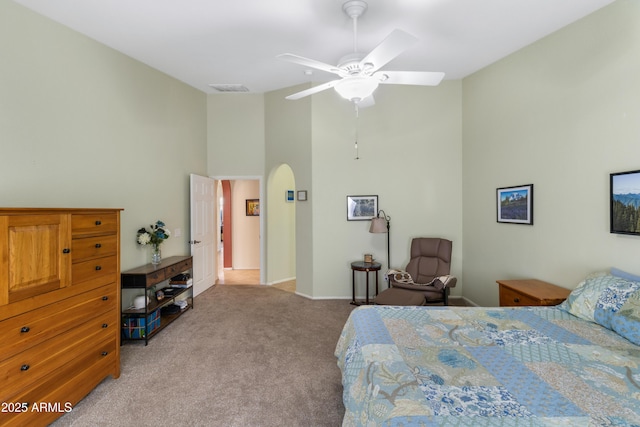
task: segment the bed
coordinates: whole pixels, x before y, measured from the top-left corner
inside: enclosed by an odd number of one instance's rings
[[[640,426],[640,282],[606,273],[599,273],[590,276],[580,283],[563,304],[555,307],[522,307],[514,308],[361,306],[352,312],[343,329],[335,352],[342,375],[345,412],[342,426],[498,426],[598,426],[603,425]]]

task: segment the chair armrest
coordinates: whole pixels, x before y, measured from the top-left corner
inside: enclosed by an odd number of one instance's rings
[[[457,277],[450,275],[441,276],[434,278],[431,282],[424,284],[418,284],[413,282],[412,280],[408,281],[404,280],[400,281],[395,280],[394,275],[390,274],[388,277],[390,286],[407,289],[414,290],[424,290],[429,287],[435,288],[437,290],[441,290],[445,288],[451,288],[456,286],[457,282]]]

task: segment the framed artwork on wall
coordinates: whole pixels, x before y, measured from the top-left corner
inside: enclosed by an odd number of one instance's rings
[[[375,217],[378,210],[378,195],[371,195],[369,196],[347,196],[347,221],[370,220]]]
[[[286,200],[286,202],[294,202],[294,190],[286,190],[286,196],[285,194]]]
[[[497,222],[504,223],[509,223],[533,225],[533,183],[526,185],[498,188],[496,193],[497,207]]]
[[[246,216],[259,216],[260,214],[260,206],[259,199],[246,199]]]
[[[640,235],[640,170],[616,173],[610,174],[610,232],[618,234]]]
[[[307,191],[305,190],[301,190],[297,192],[297,200],[300,201],[307,201]]]

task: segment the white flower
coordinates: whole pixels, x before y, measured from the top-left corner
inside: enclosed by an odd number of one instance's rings
[[[149,234],[148,233],[138,234],[138,243],[142,245],[145,245],[149,243],[151,239]]]

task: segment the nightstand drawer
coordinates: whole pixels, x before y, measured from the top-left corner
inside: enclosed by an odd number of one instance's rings
[[[500,285],[499,298],[500,306],[536,306],[540,305],[539,300],[534,299],[513,290]]]
[[[500,306],[550,306],[559,304],[567,298],[571,291],[568,289],[557,286],[550,283],[535,279],[521,279],[519,280],[498,280]]]

